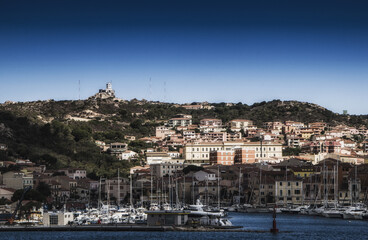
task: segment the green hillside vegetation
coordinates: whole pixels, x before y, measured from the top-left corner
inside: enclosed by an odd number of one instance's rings
[[[68,124],[55,120],[50,123],[41,125],[31,122],[27,117],[16,117],[11,113],[2,111],[0,114],[0,122],[3,123],[10,134],[5,135],[0,133],[0,142],[8,144],[7,156],[2,155],[2,160],[13,160],[18,158],[29,159],[33,162],[39,164],[44,164],[50,169],[56,169],[66,167],[82,167],[87,169],[90,177],[95,178],[98,176],[115,176],[118,168],[127,175],[128,168],[136,164],[125,161],[119,161],[110,155],[101,153],[100,148],[96,146],[92,140],[92,135],[90,131],[85,129],[85,126],[79,128],[76,125]]]
[[[262,127],[263,122],[292,120],[306,123],[318,121],[323,121],[331,125],[344,124],[358,127],[362,125],[368,126],[368,115],[340,115],[314,104],[291,101],[282,101],[278,100],[257,103],[250,105],[239,103],[229,106],[225,103],[213,103],[214,109],[187,110],[174,104],[133,100],[129,101],[119,101],[110,99],[100,100],[88,100],[74,101],[43,101],[7,104],[0,105],[0,143],[8,144],[9,148],[7,155],[0,154],[1,160],[13,160],[17,158],[27,158],[36,163],[46,165],[52,169],[67,167],[85,167],[90,175],[95,178],[99,176],[115,176],[118,168],[127,174],[128,168],[140,162],[134,162],[118,161],[108,154],[101,153],[100,148],[95,145],[94,140],[101,140],[107,143],[118,142],[127,142],[124,137],[129,134],[138,138],[155,135],[155,127],[164,124],[164,121],[178,114],[191,114],[193,118],[193,124],[198,124],[201,118],[220,118],[225,123],[231,120],[240,118],[253,120],[256,125]],[[137,152],[153,146],[140,141],[129,142],[130,149]],[[87,121],[78,121],[70,120],[69,116],[86,117],[82,114],[89,112],[96,114]]]

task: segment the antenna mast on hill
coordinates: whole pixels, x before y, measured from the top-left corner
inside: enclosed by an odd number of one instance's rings
[[[79,97],[79,101],[81,99],[80,94],[80,89],[81,91],[80,84],[80,79],[79,82],[79,91],[78,89]]]
[[[151,78],[150,76],[149,83],[149,93],[148,100],[151,101],[152,99],[151,100],[152,90],[152,85]]]
[[[164,97],[163,102],[166,102],[167,101],[166,96],[167,98],[166,93],[166,80],[164,83]]]

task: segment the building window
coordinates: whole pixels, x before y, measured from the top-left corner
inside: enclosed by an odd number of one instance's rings
[[[280,182],[280,186],[282,186],[282,182]]]
[[[49,219],[50,225],[58,225],[58,216],[56,215],[49,215]]]

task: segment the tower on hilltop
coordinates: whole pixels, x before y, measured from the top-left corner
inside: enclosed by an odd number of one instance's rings
[[[113,90],[112,85],[112,84],[113,83],[109,82],[107,83],[106,84],[106,89],[99,89],[99,92],[97,93],[93,96],[90,98],[99,99],[104,99],[111,98],[115,98],[115,90]]]

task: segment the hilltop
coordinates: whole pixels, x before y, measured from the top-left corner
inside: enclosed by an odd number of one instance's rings
[[[316,104],[306,102],[273,100],[274,101],[255,103],[251,105],[239,103],[206,103],[213,107],[210,109],[200,109],[196,110],[183,108],[183,105],[134,99],[130,101],[113,98],[99,99],[90,98],[86,100],[58,101],[51,100],[30,102],[8,103],[0,104],[0,111],[8,111],[18,116],[25,116],[34,122],[45,123],[49,123],[55,120],[69,122],[73,121],[82,122],[108,122],[123,128],[123,129],[135,120],[139,119],[146,123],[159,123],[166,120],[180,113],[185,114],[192,114],[195,125],[202,118],[219,118],[225,122],[237,118],[244,118],[254,121],[258,126],[262,126],[262,122],[292,120],[306,123],[318,121],[322,121],[331,125],[344,124],[356,126],[368,124],[368,115],[344,115],[335,113],[323,107]],[[203,103],[191,103],[194,105]]]

